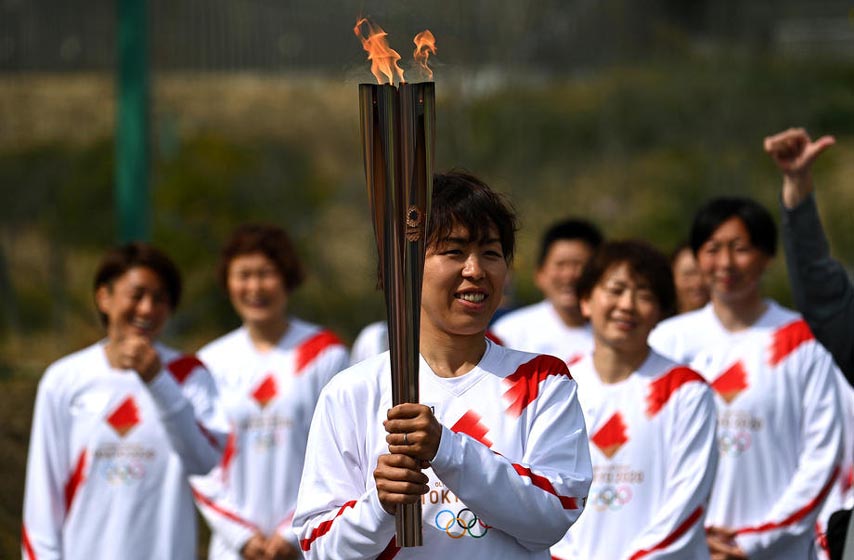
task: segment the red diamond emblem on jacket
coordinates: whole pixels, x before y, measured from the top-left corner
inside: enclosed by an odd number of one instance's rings
[[[590,439],[609,460],[629,439],[626,433],[627,427],[624,422],[620,413],[616,412]]]
[[[492,447],[492,441],[485,437],[489,430],[481,421],[481,417],[475,411],[469,410],[459,419],[451,429],[454,433],[463,433],[470,436],[477,441],[488,447]]]
[[[132,396],[128,396],[106,419],[107,423],[114,429],[119,436],[123,437],[141,421],[137,404]]]
[[[741,361],[739,361],[722,373],[711,385],[714,391],[718,393],[725,402],[729,404],[745,389],[748,387],[747,378],[747,373]]]
[[[276,382],[272,374],[268,374],[266,378],[261,382],[251,395],[260,406],[262,409],[266,407],[268,403],[276,397],[278,393],[278,390]]]

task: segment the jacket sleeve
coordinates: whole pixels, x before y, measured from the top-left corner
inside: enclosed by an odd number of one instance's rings
[[[326,390],[322,393],[314,414],[308,440],[305,464],[293,526],[306,559],[364,559],[377,557],[393,538],[395,529],[394,517],[386,512],[380,504],[375,487],[365,482],[373,478],[374,461],[365,444],[370,413],[377,404],[356,394],[352,399],[339,397],[339,391]]]
[[[193,359],[190,364],[182,364],[181,374],[174,374],[177,367],[174,362],[169,364],[170,371],[164,369],[148,384],[147,388],[157,407],[171,444],[181,458],[188,475],[205,474],[211,471],[221,459],[228,433],[228,424],[220,403],[216,386],[210,374],[200,361]]]
[[[852,505],[851,501],[854,497],[851,491],[851,481],[854,474],[854,440],[852,432],[854,425],[854,389],[848,383],[839,370],[835,368],[835,381],[843,413],[842,421],[843,439],[839,473],[836,480],[819,512],[816,530],[818,534],[819,545],[826,549],[826,535],[828,522],[832,514],[841,509],[850,509]]]
[[[258,529],[252,522],[239,515],[238,509],[228,497],[224,478],[226,474],[221,465],[206,475],[191,477],[191,484],[194,498],[199,509],[212,531],[220,536],[233,551],[239,552],[246,543]]]
[[[781,494],[762,522],[750,527],[738,528],[736,539],[739,545],[749,557],[761,552],[772,553],[774,549],[783,550],[789,539],[813,532],[820,509],[837,478],[842,450],[842,409],[837,395],[833,371],[834,365],[830,355],[817,344],[811,343],[807,351],[812,355],[804,356],[808,361],[800,369],[804,377],[799,385],[802,395],[802,448],[798,465],[789,484]]]
[[[672,429],[669,433],[671,456],[668,460],[666,476],[668,490],[664,501],[646,521],[646,526],[628,548],[632,553],[629,558],[646,558],[660,560],[675,560],[691,557],[698,542],[705,544],[704,519],[717,468],[718,452],[716,436],[716,414],[714,397],[706,384],[691,384],[683,389],[674,399],[678,406]]]
[[[519,421],[530,421],[530,429],[523,456],[519,462],[512,461],[466,435],[444,428],[438,452],[431,464],[434,472],[456,496],[488,523],[512,537],[523,547],[532,551],[547,549],[560,540],[582,512],[592,479],[592,468],[584,419],[576,395],[577,383],[569,377],[551,376],[543,382],[532,419],[521,417]],[[494,492],[495,488],[503,488],[503,492]]]
[[[316,359],[312,365],[310,402],[311,408],[307,408],[307,413],[303,419],[305,423],[305,433],[309,433],[312,417],[321,393],[325,386],[330,381],[340,372],[348,367],[350,362],[349,353],[343,344],[338,343],[329,345]],[[295,513],[294,509],[290,509],[286,515],[278,521],[275,531],[283,538],[299,549],[300,543],[294,531],[293,523]],[[297,504],[291,504],[294,508]]]
[[[22,542],[22,556],[25,560],[60,559],[62,554],[62,530],[74,488],[72,474],[77,471],[69,461],[68,427],[70,420],[60,404],[61,397],[55,387],[50,387],[43,379],[37,393],[30,439],[23,511]],[[85,466],[85,454],[81,454],[79,462],[81,476]]]
[[[279,523],[275,530],[277,534],[294,546],[296,549],[300,549],[300,542],[294,530],[293,521],[295,512],[293,510],[288,516]]]
[[[854,323],[854,286],[842,264],[831,257],[827,240],[819,218],[814,196],[811,195],[791,211],[782,206],[782,232],[789,277],[796,306],[802,314],[816,337],[830,352],[850,384],[854,385],[854,340],[851,328]]]

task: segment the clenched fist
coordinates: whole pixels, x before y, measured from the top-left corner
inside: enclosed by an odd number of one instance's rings
[[[119,369],[128,369],[136,371],[142,380],[148,384],[161,370],[161,360],[151,340],[146,337],[138,335],[130,335],[121,339],[109,341],[105,349],[109,363],[113,367]]]

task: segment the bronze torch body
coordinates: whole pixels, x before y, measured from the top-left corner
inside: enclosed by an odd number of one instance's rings
[[[412,84],[402,83],[397,87],[390,85],[360,84],[359,89],[362,142],[367,186],[378,250],[380,274],[385,298],[388,323],[393,405],[418,402],[420,303],[425,250],[425,241],[432,189],[435,142],[435,91],[433,81]],[[402,547],[420,546],[422,542],[421,503],[399,506],[396,515],[396,545]]]

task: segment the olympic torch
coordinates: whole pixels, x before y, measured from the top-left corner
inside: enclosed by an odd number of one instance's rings
[[[397,61],[401,57],[387,45],[385,31],[363,18],[357,22],[354,32],[360,39],[372,62],[372,71],[379,84],[359,84],[360,119],[366,180],[379,258],[381,280],[385,297],[388,325],[393,404],[418,403],[420,306],[427,222],[429,218],[434,166],[435,91],[433,82],[407,84]],[[400,547],[422,546],[421,503],[398,506],[396,513],[396,544]],[[426,64],[430,53],[435,53],[434,38],[428,30],[416,35],[414,57],[429,78],[432,74]],[[362,35],[363,26],[367,28],[367,36]],[[395,77],[400,85],[395,87]]]
[[[359,84],[362,141],[367,185],[379,257],[381,278],[385,298],[388,323],[393,405],[418,401],[420,302],[425,250],[426,227],[429,216],[433,177],[435,113],[434,83],[427,82],[412,84],[401,83],[397,88],[392,85]],[[403,547],[422,545],[420,502],[398,507],[396,515],[396,545]]]

